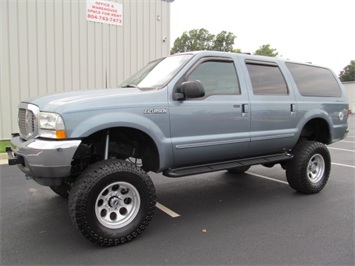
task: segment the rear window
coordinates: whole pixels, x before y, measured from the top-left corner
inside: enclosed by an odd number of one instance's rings
[[[287,66],[291,73],[299,91],[301,95],[306,96],[329,97],[338,97],[342,95],[341,91],[336,79],[333,74],[329,69],[313,66],[299,64],[293,63],[286,63]]]
[[[279,68],[276,64],[270,63],[263,63],[255,61],[255,62],[246,61],[247,65],[246,65],[248,70],[252,85],[254,95],[288,95],[288,89],[286,83],[282,74]]]

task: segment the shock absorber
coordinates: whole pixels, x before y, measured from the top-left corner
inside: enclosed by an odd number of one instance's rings
[[[107,160],[108,160],[109,154],[109,148],[110,134],[108,129],[106,135],[105,150],[104,159]]]

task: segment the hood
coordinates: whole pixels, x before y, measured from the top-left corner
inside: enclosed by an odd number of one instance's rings
[[[41,97],[32,98],[25,101],[25,102],[37,105],[41,111],[45,111],[61,113],[99,109],[117,108],[119,106],[137,106],[141,101],[147,102],[152,100],[156,102],[156,94],[162,94],[157,90],[152,89],[150,90],[141,90],[137,88],[119,88],[117,89],[85,90],[61,93],[52,94]]]

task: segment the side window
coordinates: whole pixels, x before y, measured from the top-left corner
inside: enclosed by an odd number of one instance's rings
[[[301,95],[306,96],[313,96],[334,97],[338,97],[342,94],[339,86],[336,79],[330,70],[324,68],[313,66],[299,64],[293,63],[286,63],[286,64],[292,75],[299,91]]]
[[[287,85],[281,71],[277,65],[270,64],[266,64],[248,63],[247,61],[247,67],[251,81],[254,95],[288,95],[288,90]]]
[[[205,91],[205,98],[211,95],[232,94],[240,94],[240,90],[239,83],[235,67],[233,62],[223,61],[205,61],[197,66],[190,74],[186,80],[199,80],[203,84]]]

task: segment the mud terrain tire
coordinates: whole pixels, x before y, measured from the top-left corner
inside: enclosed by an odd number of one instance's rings
[[[102,246],[113,246],[126,243],[138,237],[146,228],[149,224],[154,213],[156,201],[156,195],[154,186],[150,178],[143,170],[131,163],[121,160],[107,160],[96,163],[84,171],[77,179],[72,188],[69,198],[69,211],[71,219],[74,224],[88,240]]]
[[[294,156],[287,164],[286,169],[286,174],[289,185],[298,192],[305,194],[312,194],[320,192],[326,184],[329,178],[331,167],[331,159],[330,154],[326,146],[320,142],[312,141],[303,141],[298,143],[292,152]]]

